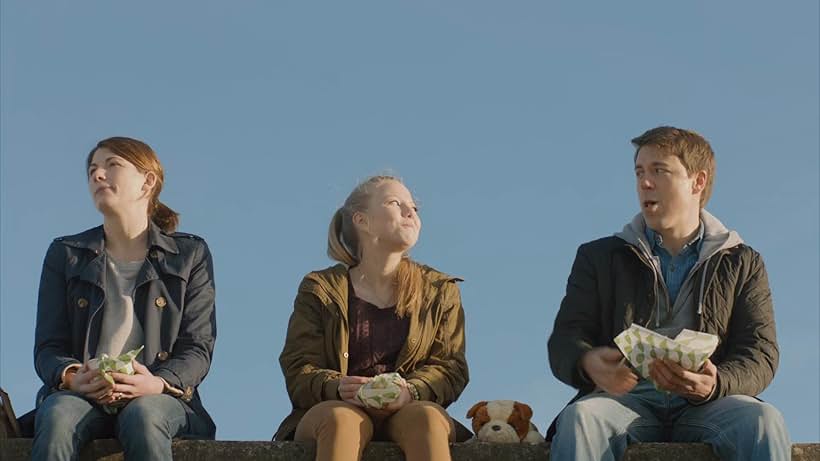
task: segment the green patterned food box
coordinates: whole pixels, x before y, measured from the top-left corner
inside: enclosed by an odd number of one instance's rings
[[[113,372],[133,375],[134,371],[132,362],[139,354],[143,350],[144,346],[140,346],[138,349],[132,350],[116,357],[112,357],[105,353],[101,354],[100,358],[90,359],[89,364],[90,368],[98,370],[101,376],[113,386],[115,383],[111,373]],[[114,405],[104,405],[103,410],[110,414],[115,414],[118,410],[125,402]]]
[[[634,368],[645,378],[649,379],[649,365],[655,358],[664,358],[674,361],[690,371],[697,371],[714,352],[718,344],[718,337],[711,334],[684,329],[673,339],[667,337],[636,324],[633,324],[614,339],[615,343]]]
[[[367,407],[380,409],[397,400],[405,383],[404,379],[397,373],[384,373],[374,377],[368,382],[360,387],[355,397]]]

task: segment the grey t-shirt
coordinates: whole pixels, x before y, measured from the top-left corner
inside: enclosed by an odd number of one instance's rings
[[[108,255],[106,271],[106,295],[101,328],[97,351],[97,357],[106,352],[109,356],[116,356],[143,345],[144,339],[143,329],[134,311],[134,294],[136,280],[144,261],[120,262]]]

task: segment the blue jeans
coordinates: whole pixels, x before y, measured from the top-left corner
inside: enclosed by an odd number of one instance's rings
[[[630,442],[702,442],[710,444],[715,454],[723,460],[791,460],[791,444],[782,415],[774,406],[751,397],[738,395],[725,397],[700,406],[693,406],[680,396],[655,390],[651,382],[643,380],[630,392],[622,396],[614,396],[600,391],[587,395],[565,408],[558,418],[556,432],[551,445],[551,460],[619,460]]]
[[[189,410],[176,398],[164,394],[139,397],[130,402],[115,415],[108,415],[97,405],[90,402],[80,395],[72,392],[62,391],[49,395],[37,409],[32,455],[32,460],[77,460],[81,450],[91,439],[117,437],[122,445],[126,460],[172,460],[171,439],[176,436],[207,437],[210,433],[210,425]]]

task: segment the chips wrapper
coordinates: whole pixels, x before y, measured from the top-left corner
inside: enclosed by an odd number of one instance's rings
[[[132,350],[116,357],[111,357],[104,353],[98,358],[89,361],[90,367],[98,369],[100,376],[113,386],[115,383],[111,373],[113,372],[133,375],[134,371],[132,362],[143,349],[145,347],[141,345],[138,349]],[[113,414],[117,412],[119,406],[108,405],[104,405],[103,408],[108,414]]]
[[[657,358],[664,358],[672,361],[691,371],[698,371],[709,357],[714,353],[719,341],[717,336],[710,334],[684,329],[673,339],[667,337],[636,324],[633,324],[614,339],[615,343],[630,363],[644,378],[649,379],[649,364]]]
[[[376,376],[359,388],[356,397],[365,407],[380,409],[397,400],[406,381],[397,373],[385,373]]]
[[[111,357],[104,353],[100,357],[97,361],[97,367],[102,377],[112,385],[114,385],[114,381],[110,374],[112,372],[128,374],[133,376],[134,372],[132,361],[143,350],[144,346],[141,346],[137,349],[129,351],[117,357]]]

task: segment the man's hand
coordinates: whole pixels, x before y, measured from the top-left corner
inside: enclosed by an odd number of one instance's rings
[[[703,401],[711,395],[716,385],[717,377],[717,368],[708,358],[699,372],[693,372],[685,369],[675,362],[665,359],[656,359],[649,365],[650,376],[661,389],[669,391],[694,401]]]
[[[115,382],[111,394],[107,399],[103,399],[100,403],[109,405],[121,400],[128,400],[147,395],[153,395],[162,394],[165,386],[162,379],[154,375],[142,364],[134,360],[132,362],[135,374],[131,375],[113,372],[109,373]]]
[[[368,382],[372,378],[356,376],[341,376],[339,387],[338,389],[340,398],[346,402],[359,407],[363,407],[363,405],[356,397],[357,392],[362,385]]]
[[[624,363],[624,357],[619,350],[611,347],[599,347],[586,352],[581,359],[581,366],[583,370],[591,380],[595,383],[597,387],[608,393],[615,395],[622,395],[632,390],[638,381],[638,377]]]

